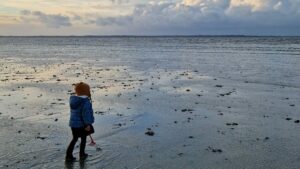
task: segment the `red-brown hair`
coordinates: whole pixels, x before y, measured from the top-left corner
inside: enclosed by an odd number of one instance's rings
[[[83,82],[78,83],[74,84],[74,88],[76,95],[80,96],[84,95],[89,97],[90,98],[91,98],[90,87],[89,85]]]

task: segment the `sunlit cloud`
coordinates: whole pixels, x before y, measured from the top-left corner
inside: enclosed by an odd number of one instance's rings
[[[231,0],[231,7],[249,6],[253,11],[257,11],[262,10],[267,7],[267,1],[257,0]]]
[[[15,16],[5,15],[0,15],[0,23],[5,24],[12,24],[18,22],[18,20]]]
[[[52,14],[46,14],[40,11],[34,11],[24,10],[22,11],[21,12],[21,20],[28,23],[28,22],[32,22],[41,23],[46,25],[49,27],[57,28],[64,27],[68,27],[72,25],[68,16],[64,16],[59,14],[54,15]]]

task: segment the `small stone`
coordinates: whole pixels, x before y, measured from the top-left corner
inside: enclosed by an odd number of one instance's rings
[[[300,122],[300,120],[296,120],[293,122],[298,123]]]

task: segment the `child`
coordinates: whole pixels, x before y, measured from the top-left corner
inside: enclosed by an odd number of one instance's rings
[[[91,129],[90,124],[94,123],[93,108],[92,110],[91,97],[90,88],[88,84],[81,82],[74,85],[74,88],[76,95],[72,95],[70,98],[70,117],[69,126],[71,127],[73,138],[69,145],[67,149],[66,156],[66,161],[70,162],[75,160],[77,159],[73,157],[73,150],[76,143],[79,137],[81,138],[80,151],[79,155],[80,159],[81,160],[82,160],[86,159],[88,155],[85,152],[86,140],[87,134]]]

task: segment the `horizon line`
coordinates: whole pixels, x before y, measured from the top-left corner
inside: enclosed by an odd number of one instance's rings
[[[86,34],[88,35],[0,35],[0,37],[300,37],[300,35],[245,35],[241,34],[241,35],[230,34],[218,35],[219,34],[213,35],[201,35],[197,34],[193,35],[179,35],[181,34],[175,35],[176,34],[172,35],[90,35]]]

